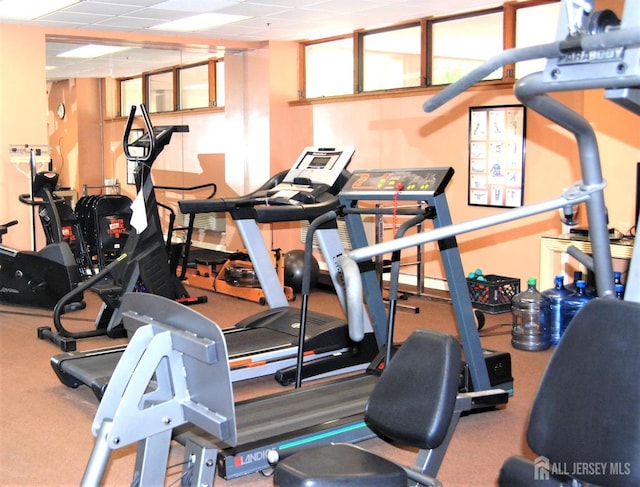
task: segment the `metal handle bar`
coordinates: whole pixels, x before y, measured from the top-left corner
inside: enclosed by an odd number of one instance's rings
[[[18,220],[13,220],[3,224],[0,224],[0,227],[7,227],[7,228],[14,225],[18,224]]]
[[[147,153],[143,156],[139,157],[135,157],[130,154],[129,147],[129,139],[136,112],[136,107],[134,104],[131,108],[123,136],[122,142],[125,155],[128,160],[135,160],[144,163],[149,162],[154,157],[156,144],[156,137],[148,112],[145,105],[141,103],[140,107],[146,131],[149,138],[149,147]]]
[[[214,183],[207,183],[203,184],[189,187],[171,186],[167,186],[155,185],[154,188],[161,190],[171,190],[188,192],[206,188],[211,188],[211,193],[203,199],[210,199],[214,197],[217,191],[217,185]]]

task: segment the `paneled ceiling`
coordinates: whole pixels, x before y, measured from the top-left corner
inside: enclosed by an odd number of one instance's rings
[[[72,32],[72,36],[82,37],[89,32],[91,37],[98,37],[101,31],[108,32],[113,42],[113,32],[122,34],[116,38],[123,44],[135,34],[156,34],[173,36],[177,45],[189,43],[189,38],[215,39],[221,51],[236,42],[293,41],[323,38],[351,32],[355,30],[387,26],[422,17],[441,16],[499,6],[503,2],[493,0],[240,0],[82,0],[77,3],[31,20],[12,20],[0,14],[0,21],[47,27],[53,31]],[[114,77],[127,76],[168,66],[196,62],[216,54],[212,49],[198,49],[183,47],[175,49],[159,48],[150,43],[118,53],[87,60],[61,58],[57,55],[72,48],[66,39],[55,36],[47,41],[47,79],[61,79],[75,77]],[[216,27],[192,32],[176,32],[150,28],[161,23],[180,19],[202,13],[215,13],[247,16],[247,19]],[[0,0],[0,7],[7,0]]]

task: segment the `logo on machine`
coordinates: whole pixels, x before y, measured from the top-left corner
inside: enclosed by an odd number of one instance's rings
[[[610,48],[588,51],[576,51],[564,54],[561,55],[558,60],[558,65],[583,64],[597,62],[607,62],[611,61],[622,60],[624,56],[625,50],[623,47],[618,47],[614,48]]]
[[[234,463],[235,467],[239,467],[250,464],[258,462],[263,463],[268,462],[268,454],[271,448],[267,448],[267,449],[251,452],[244,455],[234,457]]]

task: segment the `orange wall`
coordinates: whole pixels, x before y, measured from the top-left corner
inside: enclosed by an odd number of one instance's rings
[[[102,185],[102,118],[100,110],[100,79],[73,79],[49,83],[48,88],[49,113],[48,120],[49,143],[51,147],[54,170],[60,174],[59,185],[76,189],[80,197],[82,185],[97,186]],[[66,113],[63,119],[58,118],[57,107],[61,102],[65,105]]]
[[[47,102],[45,74],[45,37],[42,30],[0,23],[0,212],[0,222],[7,222],[14,219],[19,220],[19,225],[12,227],[9,232],[3,239],[3,243],[8,246],[21,249],[31,248],[31,209],[18,201],[18,194],[30,192],[30,183],[28,177],[20,173],[17,167],[10,163],[8,146],[16,144],[47,145]],[[36,239],[38,243],[44,243],[44,237],[37,222],[38,233]],[[19,167],[28,174],[28,164]]]

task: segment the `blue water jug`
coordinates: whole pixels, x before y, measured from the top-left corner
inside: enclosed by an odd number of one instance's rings
[[[564,275],[557,275],[554,280],[555,286],[542,292],[542,294],[550,299],[550,323],[551,345],[557,345],[559,342],[562,335],[562,306],[565,299],[574,294],[574,293],[564,287]]]
[[[562,335],[575,316],[584,306],[587,302],[595,298],[586,292],[586,282],[580,279],[576,284],[576,293],[568,297],[563,301],[562,312],[563,317],[562,322]]]
[[[565,286],[565,288],[571,292],[575,293],[577,288],[577,285],[576,285],[579,280],[583,280],[583,275],[582,271],[574,271],[573,276],[573,281]]]

